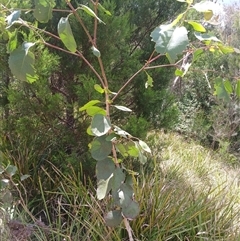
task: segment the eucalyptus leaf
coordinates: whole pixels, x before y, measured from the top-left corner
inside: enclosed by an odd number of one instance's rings
[[[105,116],[101,114],[98,114],[94,115],[92,120],[91,127],[92,133],[96,136],[102,136],[106,134],[110,131],[111,127],[111,123],[109,119]]]
[[[92,100],[90,101],[80,108],[79,111],[83,111],[87,109],[92,106],[96,105],[97,104],[101,102],[98,100]]]
[[[90,151],[92,156],[95,160],[100,161],[108,157],[108,156],[111,152],[112,148],[112,142],[108,141],[106,141],[106,136],[102,136],[100,137],[96,137],[91,143],[91,149]]]
[[[145,84],[145,88],[152,87],[153,87],[153,80],[151,76],[145,71],[145,72],[147,76],[147,80]]]
[[[18,34],[17,34],[18,32],[16,28],[14,32],[8,32],[9,38],[9,40],[7,44],[7,49],[8,53],[10,53],[17,48],[18,40],[17,38]]]
[[[113,173],[109,178],[105,180],[103,179],[99,180],[97,184],[97,196],[98,200],[100,200],[104,199],[111,189],[111,180]]]
[[[175,72],[175,76],[179,76],[182,77],[184,72],[182,70],[178,69],[176,69]]]
[[[131,220],[135,219],[139,214],[140,212],[140,208],[138,203],[132,200],[129,204],[130,205],[125,206],[122,208],[122,212],[124,216],[125,217]]]
[[[211,20],[211,19],[213,16],[213,11],[209,10],[211,11],[208,11],[204,12],[204,17],[205,21],[207,21]]]
[[[138,157],[139,153],[139,149],[137,145],[135,143],[131,142],[130,142],[126,144],[127,153],[131,156],[134,157]]]
[[[44,23],[48,22],[52,17],[52,12],[53,8],[55,5],[55,1],[53,0],[35,0],[35,8],[33,12],[34,16],[39,22]]]
[[[124,173],[122,168],[118,167],[116,167],[113,174],[112,183],[112,189],[114,190],[118,190],[120,186],[121,186],[124,181],[126,176],[125,173]]]
[[[206,32],[206,29],[202,26],[203,25],[194,21],[187,21],[188,23],[189,24],[193,27],[195,31],[202,32]]]
[[[12,176],[16,174],[17,168],[16,166],[10,165],[5,169],[7,170],[5,170],[8,175]]]
[[[151,149],[149,147],[144,141],[140,140],[138,141],[140,142],[138,142],[142,149],[147,152],[150,153],[151,153]]]
[[[123,144],[121,143],[116,143],[115,146],[117,150],[123,157],[127,157],[128,155],[127,150]]]
[[[99,50],[94,46],[91,47],[91,48],[94,55],[99,58],[100,56],[101,58],[101,54]]]
[[[1,194],[1,198],[3,202],[3,203],[10,204],[11,204],[12,200],[13,202],[13,197],[11,192],[9,190],[5,190],[3,194],[2,196]]]
[[[97,19],[100,23],[104,23],[105,24],[95,13],[92,9],[85,5],[81,4],[79,5],[81,6],[80,9],[84,10],[87,14]]]
[[[217,78],[216,77],[214,86],[215,90],[214,95],[216,95],[219,99],[223,99],[224,101],[229,102],[230,100],[230,96],[226,89],[224,85],[223,79],[221,78]]]
[[[130,202],[131,203],[133,196],[133,190],[132,186],[129,185],[125,183],[123,183],[120,187],[118,191],[119,202],[121,207],[125,207],[129,206]]]
[[[87,108],[86,111],[89,116],[94,116],[98,114],[105,115],[106,115],[106,110],[103,109],[103,108],[96,106],[91,106]]]
[[[121,210],[114,210],[109,212],[105,215],[104,219],[106,223],[107,226],[111,227],[115,227],[119,226],[123,219],[122,215]]]
[[[198,40],[199,39],[201,41],[212,41],[221,42],[217,37],[207,34],[203,34],[196,32],[194,34]]]
[[[139,162],[144,165],[147,161],[147,157],[140,151],[139,152],[139,156],[138,154]]]
[[[132,110],[124,106],[117,105],[113,105],[114,107],[120,110],[127,112],[132,112]]]
[[[196,49],[198,50],[194,51],[193,56],[193,62],[197,61],[203,52],[203,50],[201,49]]]
[[[232,94],[233,92],[233,90],[231,82],[229,80],[225,80],[224,82],[223,80],[224,87],[228,94]]]
[[[119,127],[118,126],[114,126],[114,129],[115,133],[122,137],[129,139],[127,138],[132,137],[129,133],[123,130]]]
[[[233,53],[234,52],[234,48],[229,46],[225,46],[220,43],[219,42],[218,46],[222,53],[224,54]]]
[[[21,10],[16,10],[14,11],[9,15],[6,17],[7,24],[7,28],[9,28],[13,25],[15,21],[19,20],[21,14]]]
[[[110,16],[112,16],[111,12],[107,10],[99,3],[98,4],[98,9],[106,14]]]
[[[35,59],[34,54],[29,51],[29,50],[33,45],[34,47],[34,43],[23,42],[22,47],[20,47],[14,50],[10,53],[9,60],[9,66],[13,75],[18,79],[24,81],[28,81],[26,82],[32,83],[37,80],[38,76],[36,75],[34,67]]]
[[[104,90],[100,85],[96,84],[94,85],[94,89],[98,92],[102,94],[104,93]]]
[[[166,54],[167,58],[169,59],[170,63],[174,63],[177,58],[177,55],[180,54],[186,49],[189,42],[188,37],[188,33],[186,28],[182,26],[183,27],[179,27],[173,28],[172,26],[168,25],[161,25],[153,30],[151,34],[152,40],[156,43],[155,46],[155,51],[161,54]]]
[[[65,46],[69,51],[75,53],[77,49],[77,45],[73,35],[72,30],[70,24],[68,20],[68,17],[63,17],[59,20],[57,28],[59,36],[61,40]]]
[[[106,180],[111,176],[112,176],[115,171],[115,165],[112,159],[111,158],[107,158],[103,160],[97,162],[96,167],[96,175],[98,180]]]
[[[210,1],[202,1],[200,2],[195,4],[191,7],[193,8],[197,11],[199,12],[203,12],[214,11],[217,7],[217,6],[214,2]]]
[[[27,174],[24,175],[23,174],[20,178],[21,181],[23,181],[31,176]]]
[[[9,185],[10,181],[9,179],[1,179],[0,182],[0,187],[1,189],[0,190],[5,188]]]

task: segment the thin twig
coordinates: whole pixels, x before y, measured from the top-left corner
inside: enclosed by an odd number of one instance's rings
[[[72,12],[75,16],[78,21],[81,25],[85,32],[88,37],[89,40],[92,44],[94,47],[94,43],[93,39],[90,34],[86,27],[81,18],[77,12],[77,8],[76,10],[72,5],[70,1],[66,0],[66,2],[69,7],[72,11]]]
[[[123,218],[125,226],[128,233],[129,239],[129,241],[134,241],[132,234],[132,230],[129,223],[128,219],[125,217],[124,216],[124,220]]]

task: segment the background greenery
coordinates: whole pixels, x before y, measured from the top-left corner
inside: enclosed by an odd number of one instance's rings
[[[238,240],[240,219],[238,211],[240,201],[239,190],[240,112],[239,100],[232,94],[230,103],[214,96],[214,80],[219,76],[229,79],[233,85],[239,78],[239,56],[235,54],[224,56],[209,53],[200,58],[184,78],[178,88],[172,91],[174,68],[160,68],[149,72],[154,81],[154,88],[145,89],[146,74],[142,72],[118,99],[134,111],[130,116],[121,119],[120,112],[112,113],[115,123],[123,124],[125,130],[138,137],[147,140],[154,152],[152,158],[145,167],[137,166],[139,174],[135,176],[135,181],[140,187],[135,195],[141,204],[141,216],[131,223],[136,240]],[[11,219],[19,219],[24,224],[35,224],[31,231],[33,240],[127,240],[127,234],[123,226],[113,229],[106,227],[103,218],[107,203],[96,201],[95,192],[95,162],[88,153],[89,136],[85,132],[91,120],[84,114],[78,112],[78,108],[93,99],[102,97],[92,89],[96,80],[85,64],[78,59],[53,50],[37,47],[36,69],[40,79],[32,84],[15,80],[8,69],[7,38],[16,37],[20,40],[27,36],[30,42],[34,38],[23,29],[15,36],[5,36],[4,29],[0,33],[0,61],[1,81],[0,85],[1,133],[0,147],[1,151],[1,179],[10,178],[10,185],[1,189],[1,202],[0,219],[4,223]],[[162,1],[145,1],[139,0],[115,1],[100,1],[112,13],[112,17],[99,13],[106,25],[100,25],[98,41],[106,68],[106,73],[109,77],[112,91],[116,91],[128,77],[135,73],[150,54],[153,48],[149,35],[156,25],[170,21],[180,12],[182,4],[174,0]],[[230,45],[239,48],[239,6],[229,6],[226,10],[225,26],[210,27],[213,32]],[[73,18],[70,19],[73,30],[79,37],[76,42],[86,57],[94,64],[96,60],[86,51],[91,45]],[[55,11],[52,21],[42,26],[48,30],[56,33],[56,26],[62,14]],[[34,4],[30,1],[11,1],[12,7],[29,8]],[[89,29],[92,25],[92,19],[87,15],[82,15]],[[65,7],[62,1],[57,1],[56,8]],[[9,230],[0,226],[7,238]],[[167,63],[166,59],[162,58],[156,64]],[[26,174],[31,176],[21,182],[21,177]],[[9,164],[18,168],[14,171],[10,168]],[[77,0],[75,4],[85,3]],[[136,165],[132,159],[132,165]]]

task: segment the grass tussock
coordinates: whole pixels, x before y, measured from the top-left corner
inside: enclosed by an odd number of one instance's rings
[[[233,241],[240,240],[240,186],[240,169],[238,165],[230,165],[226,154],[224,159],[220,158],[218,154],[206,149],[191,141],[187,141],[179,135],[172,133],[155,132],[149,134],[148,141],[153,151],[153,156],[145,166],[140,168],[139,175],[135,180],[137,186],[135,195],[141,206],[141,213],[136,220],[130,221],[135,241],[165,241],[169,240],[176,241]],[[54,180],[58,182],[56,190],[52,190],[44,185],[44,180],[39,179],[39,189],[42,197],[37,200],[21,200],[21,204],[15,210],[15,216],[26,225],[32,224],[32,230],[31,241],[77,241],[81,240],[92,241],[128,241],[127,233],[123,225],[114,229],[105,226],[103,216],[111,207],[107,201],[97,201],[93,183],[89,179],[87,187],[82,183],[83,177],[81,172],[77,173],[72,168],[68,174],[63,174],[57,167],[52,166],[55,176]],[[35,205],[40,200],[43,205],[41,209]]]

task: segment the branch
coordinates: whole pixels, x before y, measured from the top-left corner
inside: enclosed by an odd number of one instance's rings
[[[134,241],[132,234],[132,230],[129,223],[128,219],[124,217],[124,222],[126,229],[128,233],[129,239],[129,241]]]
[[[91,42],[93,46],[95,46],[94,43],[93,39],[90,34],[83,22],[81,18],[77,12],[77,11],[72,5],[70,2],[71,1],[66,0],[66,2],[69,7],[72,11],[72,12],[75,16],[78,21],[81,25],[85,32],[88,37],[89,41]]]

